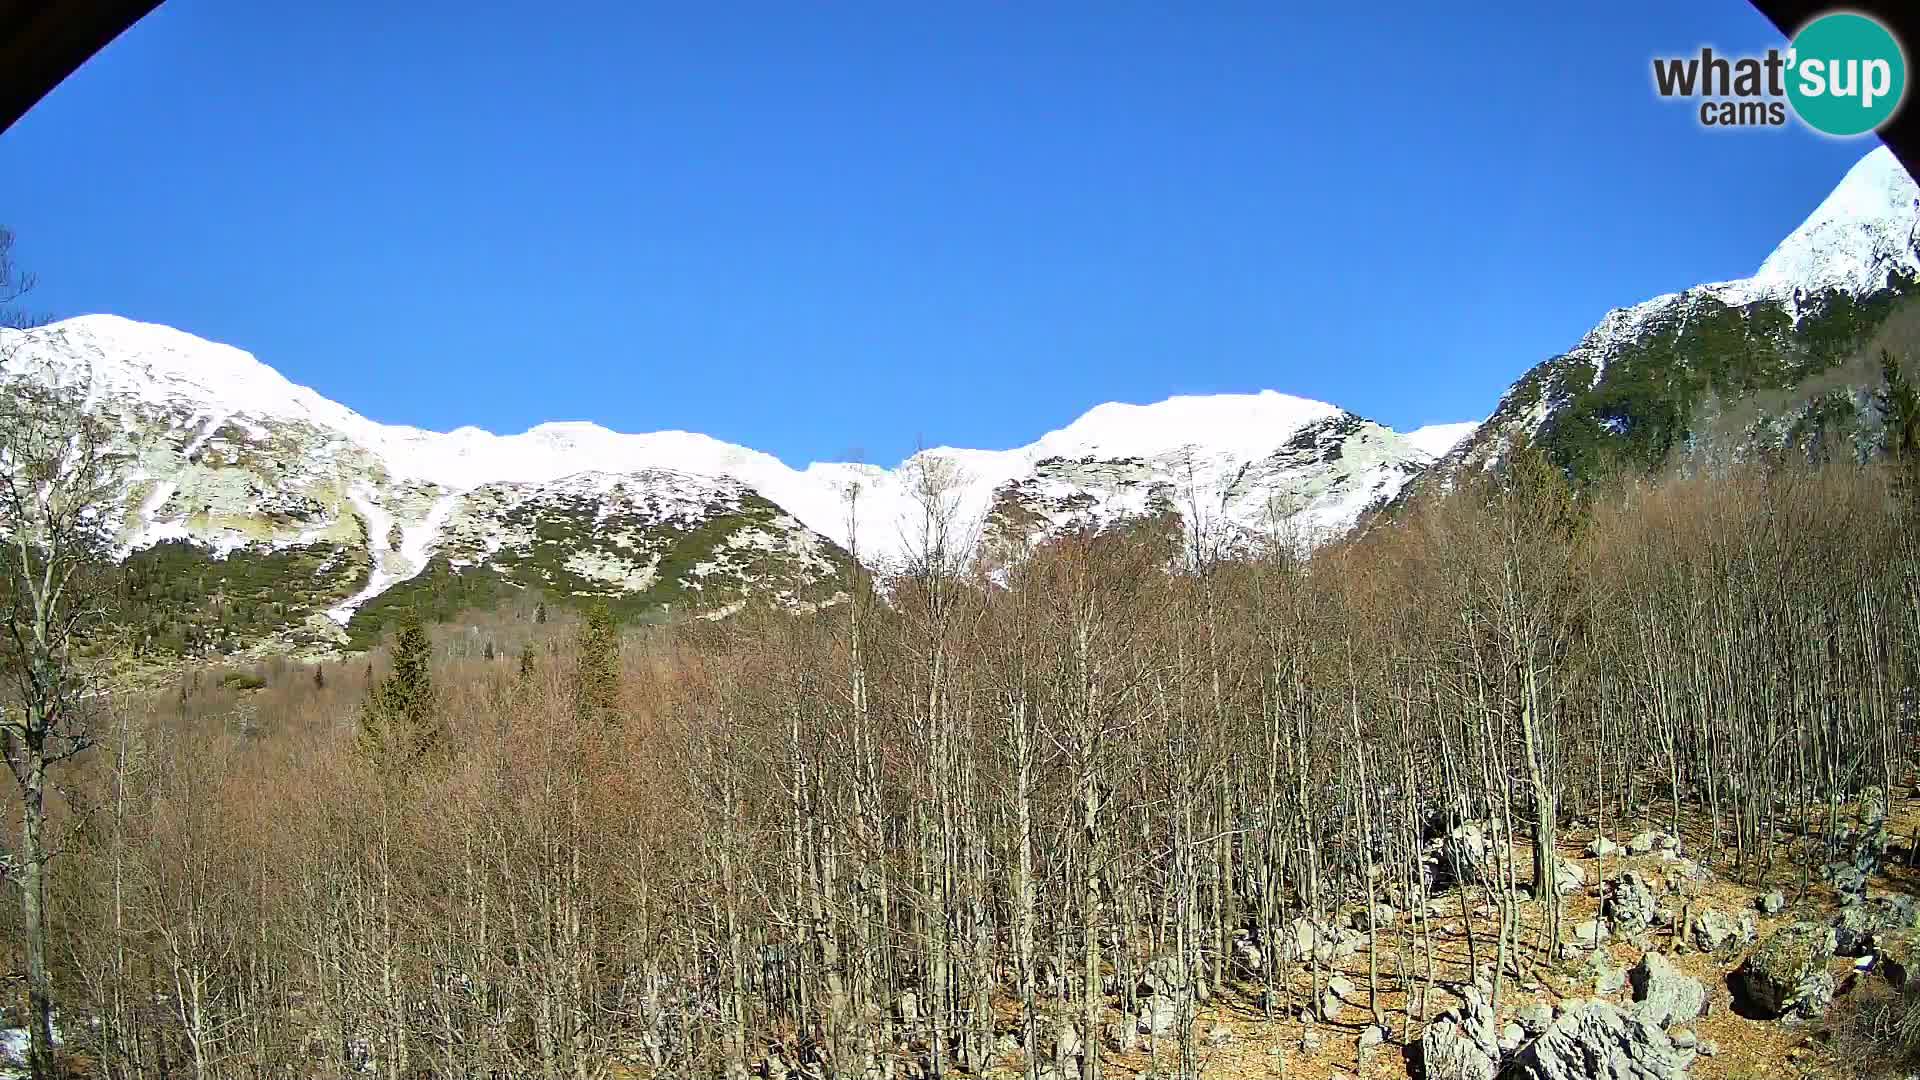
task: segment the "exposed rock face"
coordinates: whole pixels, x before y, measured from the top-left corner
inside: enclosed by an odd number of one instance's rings
[[[1542,1035],[1524,1046],[1516,1056],[1508,1075],[1528,1080],[1678,1080],[1685,1076],[1693,1055],[1676,1047],[1660,1027],[1630,1015],[1607,1002],[1591,1001],[1566,1010]]]
[[[1420,1043],[1421,1074],[1428,1080],[1493,1080],[1498,1075],[1501,1053],[1492,1012],[1477,992],[1469,989],[1464,1005],[1448,1012],[1427,1026]]]
[[[1646,953],[1630,973],[1635,1002],[1632,1012],[1634,1016],[1663,1029],[1678,1024],[1689,1023],[1699,1016],[1705,1007],[1706,989],[1700,981],[1677,970],[1664,954]]]
[[[1737,1002],[1747,1014],[1761,1018],[1774,1018],[1788,1015],[1817,1016],[1831,999],[1832,980],[1825,970],[1825,963],[1834,955],[1835,935],[1831,928],[1803,921],[1786,926],[1769,935],[1733,974],[1731,984]]]

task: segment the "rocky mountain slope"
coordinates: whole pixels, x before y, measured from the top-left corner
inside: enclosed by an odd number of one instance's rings
[[[532,589],[564,601],[601,597],[632,618],[724,614],[754,595],[793,607],[833,601],[853,553],[874,566],[900,565],[917,541],[929,492],[971,536],[1024,539],[1162,513],[1194,514],[1229,538],[1282,526],[1320,536],[1348,528],[1364,509],[1387,500],[1472,428],[1454,424],[1403,435],[1332,406],[1275,393],[1173,399],[1153,405],[1106,404],[1026,447],[1005,451],[934,448],[890,469],[838,462],[793,469],[772,456],[685,431],[622,435],[590,423],[550,423],[507,437],[468,427],[445,434],[377,423],[286,379],[248,353],[165,327],[90,315],[53,325],[12,352],[8,376],[87,381],[90,407],[109,419],[131,464],[118,538],[148,642],[161,651],[221,650],[262,638],[312,644],[369,643],[395,604],[422,604],[439,616]]]
[[[1881,434],[1871,392],[1880,372],[1865,353],[1884,343],[1898,347],[1920,342],[1920,316],[1913,304],[1920,267],[1920,191],[1889,150],[1878,148],[1859,161],[1815,211],[1774,250],[1751,278],[1702,285],[1611,311],[1569,351],[1536,365],[1511,386],[1486,422],[1449,454],[1429,479],[1442,480],[1496,464],[1518,436],[1530,438],[1578,476],[1617,463],[1648,468],[1680,453],[1720,449],[1739,453],[1758,445],[1808,445],[1827,438],[1860,457],[1871,452]]]
[[[793,607],[832,602],[853,559],[886,569],[907,561],[923,533],[929,499],[987,546],[1149,518],[1196,524],[1229,543],[1279,531],[1313,541],[1343,532],[1369,509],[1499,461],[1518,436],[1533,439],[1576,475],[1617,463],[1652,467],[1680,451],[1790,443],[1869,454],[1881,435],[1868,352],[1891,337],[1920,345],[1920,190],[1884,148],[1867,155],[1749,279],[1708,284],[1611,312],[1570,351],[1533,367],[1505,393],[1489,420],[1400,433],[1334,406],[1270,391],[1098,406],[1065,427],[1015,450],[927,449],[895,467],[819,462],[798,470],[767,454],[686,431],[620,434],[591,423],[550,423],[504,437],[469,426],[445,433],[377,423],[286,378],[246,352],[171,329],[99,314],[56,324],[13,353],[6,377],[90,379],[90,405],[112,420],[132,465],[119,538],[148,640],[161,651],[219,649],[258,639],[366,645],[396,604],[422,605],[439,616],[533,590],[564,602],[601,597],[630,617],[719,616],[755,596]]]

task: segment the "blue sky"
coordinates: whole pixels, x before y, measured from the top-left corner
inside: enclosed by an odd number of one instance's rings
[[[0,215],[43,284],[33,306],[59,316],[107,310],[247,347],[288,375],[381,421],[518,431],[543,420],[590,419],[620,430],[690,429],[771,451],[794,463],[850,456],[890,465],[920,445],[1004,447],[1026,443],[1101,402],[1268,388],[1328,400],[1398,427],[1483,416],[1515,375],[1572,343],[1610,307],[1751,270],[1874,143],[1785,131],[1711,132],[1651,90],[1653,55],[1760,50],[1778,38],[1745,0],[1350,4],[1308,15],[1285,3],[636,2],[262,4],[252,0],[167,0],[0,138]]]

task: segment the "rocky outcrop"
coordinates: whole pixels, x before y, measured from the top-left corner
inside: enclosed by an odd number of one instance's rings
[[[1920,901],[1908,895],[1892,894],[1864,898],[1849,904],[1836,916],[1834,923],[1836,956],[1857,957],[1868,955],[1872,951],[1874,938],[1877,933],[1920,929]]]
[[[1615,926],[1624,930],[1644,929],[1653,923],[1657,907],[1657,891],[1639,871],[1628,870],[1610,884],[1604,907],[1605,913]]]
[[[1831,1000],[1833,983],[1825,965],[1834,954],[1835,934],[1830,927],[1802,921],[1776,930],[1760,943],[1729,979],[1738,1006],[1744,1014],[1763,1019],[1791,1016],[1809,1017],[1820,1015]]]
[[[1677,1047],[1661,1028],[1603,1001],[1590,1001],[1568,1006],[1544,1033],[1521,1048],[1506,1075],[1528,1080],[1682,1080],[1694,1055]]]

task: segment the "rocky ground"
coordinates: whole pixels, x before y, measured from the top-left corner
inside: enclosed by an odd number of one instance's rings
[[[1182,988],[1168,965],[1148,966],[1140,1014],[1129,1019],[1110,1009],[1103,1040],[1106,1076],[1179,1075],[1181,1002],[1188,1002],[1203,1075],[1466,1079],[1518,1076],[1532,1080],[1843,1077],[1859,1075],[1861,1047],[1832,1037],[1827,1020],[1833,1004],[1874,979],[1903,984],[1920,940],[1920,877],[1904,865],[1910,855],[1883,837],[1910,833],[1912,825],[1898,817],[1878,827],[1876,872],[1863,874],[1845,857],[1806,882],[1785,867],[1758,883],[1737,883],[1692,859],[1687,837],[1650,827],[1613,839],[1582,829],[1566,839],[1558,876],[1565,900],[1563,946],[1550,962],[1535,947],[1546,905],[1529,900],[1518,907],[1527,957],[1501,980],[1497,1013],[1491,975],[1499,912],[1485,884],[1470,884],[1435,895],[1426,912],[1435,940],[1432,988],[1427,992],[1428,960],[1408,912],[1380,910],[1378,957],[1369,957],[1362,910],[1330,924],[1294,923],[1292,952],[1325,960],[1315,1010],[1296,1004],[1316,999],[1310,964],[1292,963],[1275,1017],[1267,1016],[1264,980],[1247,970],[1257,951],[1248,949],[1235,982],[1217,992]],[[1075,1075],[1078,1037],[1064,1024],[1043,1022],[1042,1076]],[[1011,1008],[991,1075],[1024,1075]],[[1374,1022],[1370,971],[1378,967],[1380,1024]],[[1526,853],[1515,844],[1516,863],[1525,876]],[[1861,849],[1856,829],[1842,838]]]

